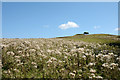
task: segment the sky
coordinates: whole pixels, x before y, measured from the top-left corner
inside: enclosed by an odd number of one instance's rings
[[[112,34],[117,35],[118,33],[119,28],[118,27],[118,3],[116,2],[3,2],[2,5],[2,37],[5,38],[49,38],[67,36],[71,36],[77,34],[82,34],[86,31],[90,33],[91,34]]]

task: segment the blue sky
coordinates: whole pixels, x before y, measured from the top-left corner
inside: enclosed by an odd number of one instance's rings
[[[73,2],[30,2],[17,2],[19,3],[13,2],[3,2],[2,7],[2,37],[5,38],[48,38],[64,36],[68,36],[84,33],[82,32],[87,31],[91,34],[98,34],[102,33],[109,34],[113,34],[117,35],[118,33],[117,29],[118,27],[118,3],[116,2]]]

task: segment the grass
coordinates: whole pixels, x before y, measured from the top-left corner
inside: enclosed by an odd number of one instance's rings
[[[106,44],[115,43],[120,43],[120,39],[119,36],[115,35],[105,34],[91,34],[87,35],[81,34],[77,34],[73,36],[61,37],[57,37],[60,38],[68,40],[81,41],[89,42],[96,43],[108,43]],[[118,39],[119,39],[119,40],[118,41]]]

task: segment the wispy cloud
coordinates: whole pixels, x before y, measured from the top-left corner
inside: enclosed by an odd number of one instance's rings
[[[100,26],[94,26],[94,29],[96,29],[100,28]]]
[[[114,30],[116,31],[120,31],[120,28],[115,28]]]
[[[76,28],[80,26],[74,22],[69,21],[65,24],[62,24],[58,27],[61,29],[65,29],[72,28]]]

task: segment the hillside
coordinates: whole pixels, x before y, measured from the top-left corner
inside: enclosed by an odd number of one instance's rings
[[[20,38],[12,39],[2,39],[2,45],[0,45],[2,52],[2,61],[0,60],[1,63],[0,68],[2,68],[2,78],[12,78],[33,78],[37,79],[42,78],[54,78],[58,79],[71,78],[88,79],[92,80],[105,79],[111,79],[120,80],[120,46],[119,38],[116,38],[118,37],[114,35],[102,34],[97,34],[87,35],[77,34],[77,35],[66,37],[62,37],[49,39],[45,39],[37,38],[38,39],[33,38],[29,39],[18,39]]]
[[[116,46],[116,45],[120,47],[120,36],[107,34],[91,34],[87,35],[81,34],[75,34],[77,35],[69,36],[62,37],[58,37],[56,38],[61,38],[67,40],[81,41],[95,43],[104,43]]]

